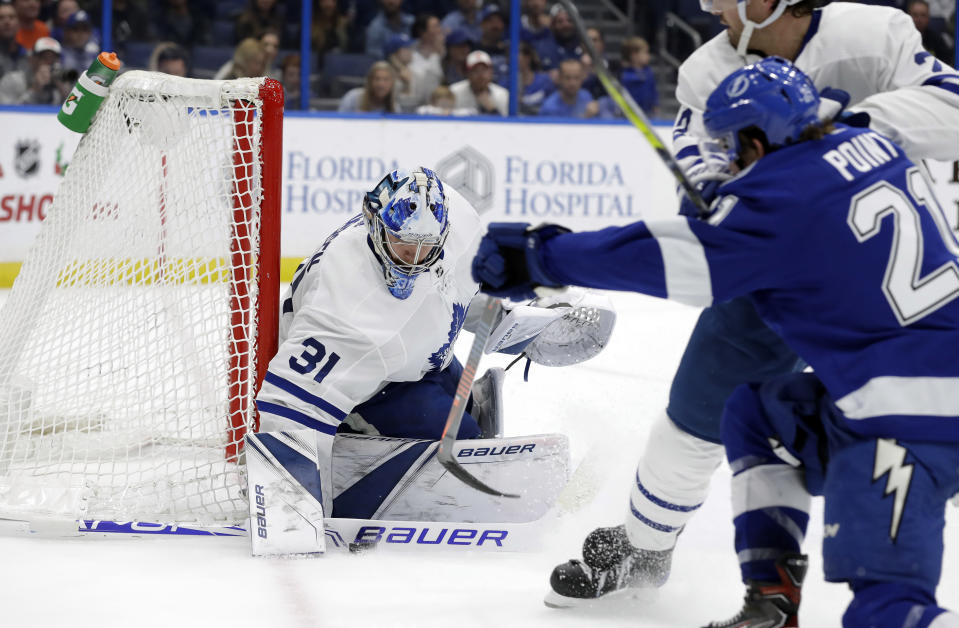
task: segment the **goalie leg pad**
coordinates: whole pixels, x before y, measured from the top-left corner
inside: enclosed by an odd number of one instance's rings
[[[569,465],[568,438],[556,434],[490,439],[458,440],[453,449],[456,460],[481,480],[522,494],[524,499],[502,499],[477,491],[449,473],[436,459],[437,442],[431,441],[346,434],[338,434],[333,445],[334,494],[333,516],[338,518],[460,522],[527,522],[539,519],[553,506],[567,481]]]
[[[318,466],[317,441],[318,433],[309,429],[286,432],[247,434],[245,446],[247,466],[248,494],[251,516],[249,529],[253,556],[267,556],[323,554],[325,550],[321,478]]]

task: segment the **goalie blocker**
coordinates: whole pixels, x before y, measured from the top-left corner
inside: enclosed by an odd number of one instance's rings
[[[333,446],[333,514],[324,523],[318,466],[316,432],[308,430],[247,434],[247,468],[252,554],[261,556],[318,555],[330,548],[344,549],[353,544],[381,544],[399,548],[467,548],[500,551],[526,550],[537,536],[535,523],[553,507],[569,476],[569,450],[567,437],[557,434],[458,441],[454,451],[458,462],[483,481],[520,493],[523,499],[513,500],[490,496],[474,490],[449,474],[435,459],[437,441],[345,434],[336,436]]]

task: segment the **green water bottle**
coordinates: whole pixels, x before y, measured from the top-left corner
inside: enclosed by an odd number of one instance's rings
[[[62,106],[57,119],[70,130],[80,133],[85,133],[91,125],[94,115],[109,92],[109,86],[116,77],[121,63],[114,52],[101,52],[86,71],[81,75]]]

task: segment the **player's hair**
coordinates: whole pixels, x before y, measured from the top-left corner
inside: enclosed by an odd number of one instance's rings
[[[821,4],[820,0],[803,0],[791,6],[787,9],[792,16],[797,18],[812,14],[815,9]]]
[[[798,138],[794,141],[787,141],[786,145],[790,145],[806,141],[812,141],[819,140],[836,129],[832,122],[825,123],[814,123],[807,126],[802,130]],[[771,146],[764,132],[758,126],[751,126],[739,131],[740,142],[743,146],[748,144],[754,139],[760,142],[766,154],[782,148],[782,146]]]

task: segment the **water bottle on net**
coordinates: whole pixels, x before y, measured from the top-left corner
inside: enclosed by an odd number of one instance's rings
[[[89,129],[96,111],[109,93],[109,86],[117,76],[121,63],[114,52],[101,52],[86,71],[82,73],[58,113],[58,120],[70,130],[80,133],[84,133]]]

